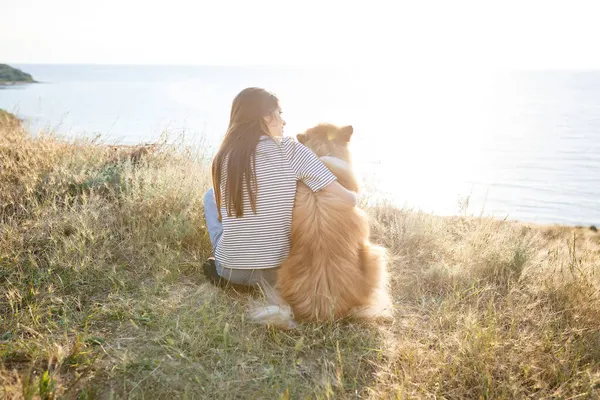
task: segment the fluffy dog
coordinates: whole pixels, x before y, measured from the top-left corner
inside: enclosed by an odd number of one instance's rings
[[[348,205],[327,192],[314,193],[300,181],[297,187],[293,216],[290,254],[279,268],[276,288],[265,287],[267,296],[273,305],[255,310],[252,317],[255,321],[283,327],[294,326],[290,310],[296,320],[320,322],[348,316],[369,317],[391,317],[391,306],[387,292],[386,250],[369,242],[369,225],[367,216],[361,209]],[[352,126],[339,127],[329,124],[321,124],[297,136],[298,141],[312,150],[336,176],[340,184],[352,191],[358,191],[358,184],[351,167],[351,161],[348,146],[353,133]]]

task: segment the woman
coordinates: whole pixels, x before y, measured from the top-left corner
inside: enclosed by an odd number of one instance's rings
[[[297,180],[302,181],[315,192],[322,190],[333,193],[348,203],[356,204],[356,195],[339,184],[334,176],[311,150],[289,137],[282,137],[284,124],[278,99],[272,94],[260,88],[248,88],[240,92],[233,101],[228,129],[212,164],[213,189],[208,190],[204,198],[205,217],[215,257],[208,260],[204,265],[204,273],[214,284],[230,283],[245,285],[258,284],[264,277],[271,285],[275,283],[277,269],[287,256],[290,248],[292,216]]]

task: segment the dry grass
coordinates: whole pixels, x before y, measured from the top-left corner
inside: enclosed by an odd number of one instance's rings
[[[117,149],[85,141],[73,143],[48,136],[28,137],[15,121],[0,114],[0,398],[286,398],[597,398],[600,390],[600,301],[599,297],[600,235],[589,230],[563,227],[545,227],[481,218],[443,218],[382,205],[370,209],[374,226],[373,240],[388,247],[392,252],[391,276],[396,315],[395,323],[379,325],[345,321],[324,325],[305,325],[290,333],[250,325],[243,316],[252,294],[218,290],[205,282],[199,267],[209,252],[209,242],[204,225],[201,198],[209,183],[206,159],[186,148]]]

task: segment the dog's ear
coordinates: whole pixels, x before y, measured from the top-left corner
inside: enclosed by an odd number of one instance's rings
[[[353,132],[353,127],[350,125],[346,126],[345,126],[340,129],[340,133],[339,137],[342,141],[346,142],[350,142]]]
[[[304,144],[305,144],[306,140],[306,135],[302,133],[298,134],[297,135],[297,139],[299,143]]]

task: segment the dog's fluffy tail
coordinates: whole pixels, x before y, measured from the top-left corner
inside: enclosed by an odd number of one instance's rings
[[[283,329],[293,329],[297,327],[297,325],[293,318],[292,310],[277,293],[276,289],[263,279],[260,285],[266,300],[269,305],[265,306],[264,305],[260,306],[256,305],[249,311],[250,320],[255,323],[272,326]]]

